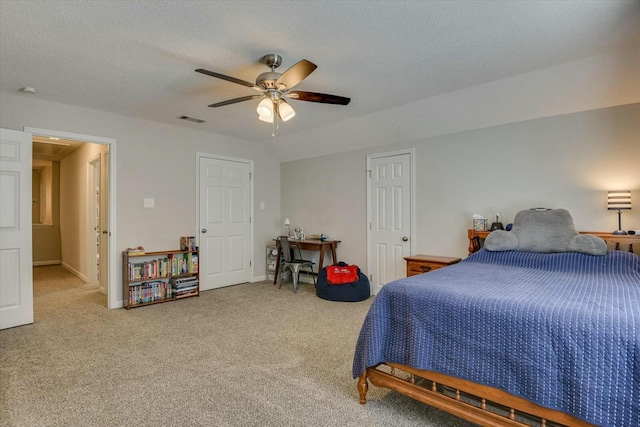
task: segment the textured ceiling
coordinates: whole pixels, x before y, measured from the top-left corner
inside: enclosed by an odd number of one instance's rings
[[[602,1],[451,1],[447,2],[405,1],[0,1],[0,90],[14,92],[25,85],[37,88],[35,97],[229,135],[257,142],[271,141],[271,125],[256,120],[257,99],[220,108],[207,108],[208,104],[255,93],[252,89],[193,72],[199,67],[251,81],[269,68],[257,61],[268,52],[283,56],[282,72],[303,58],[312,61],[319,67],[295,89],[341,95],[353,99],[348,107],[291,100],[297,116],[281,126],[278,135],[294,136],[303,143],[306,131],[424,99],[440,94],[595,55],[638,45],[640,38],[640,2]],[[182,114],[207,121],[199,124],[177,120]]]

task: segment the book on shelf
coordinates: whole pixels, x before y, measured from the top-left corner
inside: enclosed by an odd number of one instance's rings
[[[167,282],[163,281],[153,281],[151,282],[144,282],[140,284],[133,285],[129,287],[129,304],[130,306],[160,301],[171,297]]]
[[[196,279],[193,280],[180,282],[169,282],[172,288],[180,288],[184,287],[197,285],[199,281]]]
[[[189,282],[178,284],[170,284],[170,286],[172,291],[177,290],[194,289],[198,287],[198,282],[196,281],[192,281],[194,282]]]
[[[174,298],[197,294],[197,288],[192,289],[186,290],[172,291],[172,297]]]
[[[188,286],[176,287],[172,287],[171,290],[172,293],[182,293],[195,290],[199,288],[197,283],[193,283]]]
[[[192,251],[196,250],[195,241],[195,237],[191,236],[187,236],[185,237],[181,237],[180,240],[180,247],[182,251]]]
[[[193,281],[177,283],[169,283],[169,288],[170,286],[171,291],[182,291],[192,289],[197,289],[199,284],[198,280],[193,280]]]
[[[173,277],[168,280],[172,283],[181,283],[193,281],[197,281],[198,280],[196,277],[190,276],[186,276],[182,277]]]
[[[198,271],[198,254],[196,253],[190,253],[188,257],[188,264],[189,272],[192,273],[197,273]]]
[[[142,246],[137,246],[139,247],[131,248],[127,248],[126,252],[130,255],[141,255],[145,254],[145,250],[144,249]]]
[[[148,261],[136,262],[129,261],[127,267],[129,280],[134,281],[148,279],[163,278],[188,274],[194,274],[198,273],[198,255],[195,253],[188,253],[186,254],[169,254],[164,258],[160,258]]]
[[[199,278],[192,276],[186,277],[174,277],[169,280],[169,285],[173,296],[174,295],[188,293],[193,291],[197,291],[199,282]]]

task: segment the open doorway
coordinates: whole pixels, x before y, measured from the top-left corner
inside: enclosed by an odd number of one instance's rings
[[[114,236],[113,228],[115,207],[112,202],[115,197],[110,193],[111,183],[115,178],[112,173],[113,155],[115,140],[39,129],[24,128],[33,134],[33,158],[34,170],[48,155],[51,163],[52,179],[49,194],[46,185],[41,186],[46,195],[38,200],[51,200],[48,205],[52,208],[51,224],[34,224],[33,243],[34,266],[53,264],[59,264],[84,281],[89,289],[97,289],[106,296],[105,305],[111,308],[118,306],[114,289],[115,253],[109,242]],[[31,215],[36,218],[36,208]]]

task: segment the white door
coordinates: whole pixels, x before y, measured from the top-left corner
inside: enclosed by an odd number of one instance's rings
[[[199,157],[199,237],[200,259],[200,290],[206,290],[250,281],[252,274],[251,199],[251,180],[252,166],[250,162],[204,157]]]
[[[32,134],[6,129],[0,129],[0,329],[2,329],[33,323],[33,287],[32,264],[31,182],[32,178]]]
[[[373,293],[377,294],[383,285],[397,279],[405,277],[406,269],[404,257],[410,255],[411,225],[411,199],[412,189],[411,152],[403,152],[396,154],[392,153],[368,156],[368,177],[369,255],[369,271]]]

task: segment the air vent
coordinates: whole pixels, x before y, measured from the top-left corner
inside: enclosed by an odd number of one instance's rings
[[[206,121],[204,120],[203,120],[186,116],[180,116],[179,118],[183,120],[190,121],[196,123],[203,123]]]

